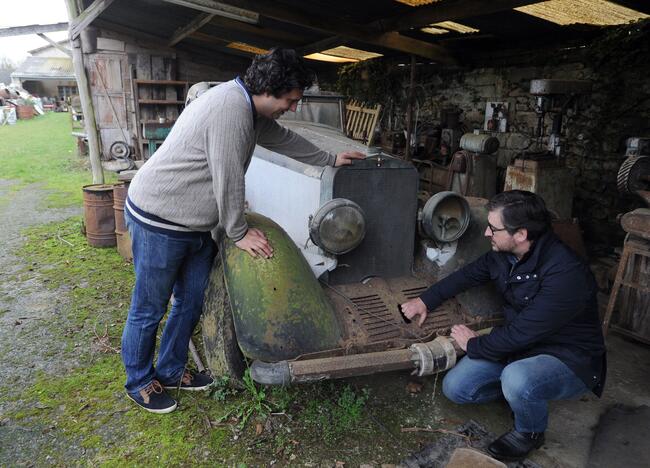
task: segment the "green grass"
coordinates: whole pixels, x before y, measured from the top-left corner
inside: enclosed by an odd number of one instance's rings
[[[17,124],[0,126],[0,164],[2,168],[2,178],[21,182],[17,189],[27,184],[40,183],[46,188],[53,191],[46,199],[48,207],[58,207],[82,204],[82,185],[92,184],[92,176],[89,169],[88,158],[76,156],[76,145],[75,138],[71,136],[70,119],[68,113],[48,113],[30,120],[18,120]],[[117,179],[114,173],[105,172],[106,183],[112,183]]]

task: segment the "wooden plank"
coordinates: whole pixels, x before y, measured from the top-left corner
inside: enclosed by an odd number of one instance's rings
[[[202,13],[197,16],[189,23],[185,26],[176,30],[168,43],[168,47],[172,47],[190,35],[194,32],[197,31],[211,20],[215,15],[206,13]]]
[[[124,100],[122,96],[108,95],[98,95],[100,94],[94,96],[97,108],[98,124],[100,126],[100,130],[109,128],[114,129],[124,128],[126,125],[126,113]],[[125,136],[124,134],[120,140],[124,140]]]
[[[296,51],[301,55],[308,55],[314,53],[321,52],[328,49],[344,45],[346,44],[346,39],[339,35],[336,35],[319,41],[296,48]]]
[[[136,66],[135,68],[137,79],[152,80],[151,69],[151,55],[147,54],[137,54],[136,59]],[[137,100],[136,105],[142,100],[152,99],[152,95],[150,87],[146,86],[139,86],[136,79]],[[140,120],[151,120],[156,119],[155,110],[147,106],[145,107],[140,107]]]
[[[163,0],[164,2],[178,5],[194,9],[215,15],[226,17],[253,24],[258,24],[259,20],[259,13],[223,3],[210,0]]]
[[[96,0],[77,17],[72,22],[70,26],[70,38],[73,39],[77,37],[83,29],[87,27],[104,11],[115,1],[113,0]]]
[[[23,35],[43,33],[51,32],[64,31],[68,29],[68,22],[59,22],[61,23],[56,23],[44,25],[31,25],[3,28],[0,29],[0,37],[7,37]],[[6,10],[5,13],[9,14]]]
[[[37,35],[43,39],[51,45],[62,52],[71,57],[72,57],[72,51],[69,49],[63,46],[57,42],[49,38],[49,37],[42,33],[37,33]]]

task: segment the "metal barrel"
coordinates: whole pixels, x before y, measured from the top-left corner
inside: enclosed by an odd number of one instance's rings
[[[115,233],[122,233],[127,231],[124,216],[124,207],[127,194],[128,190],[128,184],[117,184],[113,186],[113,204],[115,220]]]
[[[84,218],[86,229],[86,235],[88,243],[92,246],[97,247],[107,247],[116,245],[115,224],[115,220],[113,204],[113,186],[106,184],[92,184],[83,187]]]
[[[113,188],[113,193],[114,203],[113,205],[115,221],[115,233],[118,253],[125,259],[131,261],[133,257],[130,237],[126,225],[124,215],[124,207],[128,192],[129,182],[127,181],[124,183],[118,183]]]

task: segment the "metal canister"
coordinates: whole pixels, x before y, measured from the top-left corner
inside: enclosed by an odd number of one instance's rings
[[[499,141],[496,137],[486,134],[482,134],[464,133],[460,140],[460,147],[467,151],[482,154],[491,154],[497,151],[499,147]]]
[[[84,218],[86,230],[86,237],[89,244],[95,247],[107,247],[116,245],[115,224],[115,220],[113,204],[113,185],[105,184],[92,184],[83,187]]]

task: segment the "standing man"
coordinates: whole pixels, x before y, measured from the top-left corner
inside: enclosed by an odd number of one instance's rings
[[[556,237],[551,229],[550,216],[543,201],[538,195],[525,191],[514,190],[497,194],[488,203],[488,224],[484,235],[491,240],[492,251],[432,286],[419,297],[401,305],[406,318],[419,317],[419,324],[423,324],[429,310],[435,309],[444,301],[471,287],[493,281],[504,298],[504,324],[481,336],[463,325],[452,326],[451,336],[467,354],[443,379],[443,393],[457,404],[486,402],[505,397],[514,414],[514,429],[500,437],[488,447],[489,453],[496,458],[507,461],[519,460],[543,444],[548,420],[548,404],[550,400],[573,399],[590,390],[598,396],[602,394],[606,371],[605,350],[597,309],[595,280],[587,265]]]
[[[234,244],[254,257],[270,258],[274,251],[262,231],[248,227],[244,214],[245,190],[244,176],[256,144],[309,164],[338,166],[351,164],[353,159],[361,159],[365,156],[358,152],[346,152],[335,155],[321,150],[300,136],[274,122],[286,111],[295,111],[305,89],[312,85],[315,76],[293,50],[275,49],[266,54],[256,56],[245,76],[219,85],[205,92],[182,112],[164,143],[137,173],[130,186],[125,208],[125,216],[132,242],[136,279],[129,311],[122,338],[122,355],[127,377],[125,388],[129,397],[145,410],[156,413],[167,413],[176,409],[177,403],[164,389],[204,390],[213,382],[209,376],[186,371],[189,340],[202,312],[204,292],[216,250],[210,231],[219,224]],[[156,333],[172,293],[174,298],[162,335],[156,368],[153,365]]]

